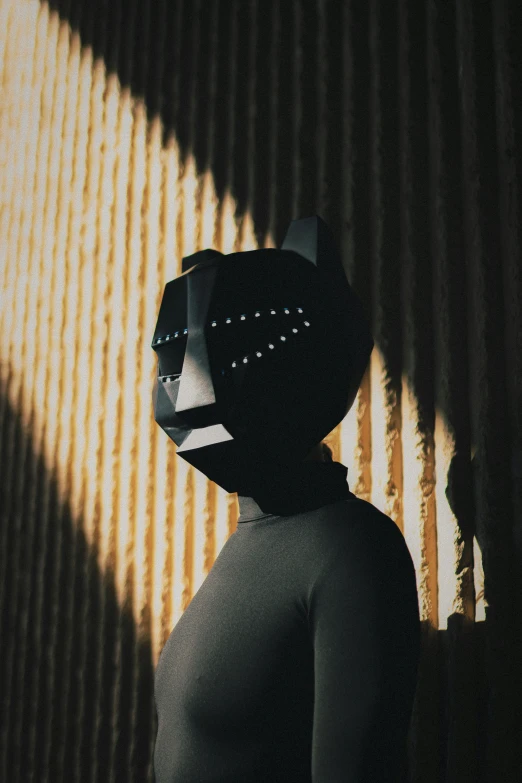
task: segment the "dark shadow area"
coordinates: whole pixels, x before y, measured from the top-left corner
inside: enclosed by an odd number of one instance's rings
[[[317,155],[325,156],[325,173],[339,168],[340,156],[334,145],[321,151],[315,147],[319,121],[313,100],[303,101],[299,135],[301,188],[298,197],[292,204],[292,189],[294,184],[292,152],[295,101],[290,78],[295,47],[295,15],[291,4],[279,4],[273,0],[257,4],[254,24],[249,3],[151,0],[95,0],[92,4],[77,0],[52,1],[48,4],[80,34],[82,46],[92,47],[94,58],[103,58],[108,72],[117,73],[122,88],[129,87],[133,95],[144,99],[148,121],[159,113],[163,124],[163,144],[172,136],[176,137],[183,163],[193,154],[198,173],[211,169],[218,198],[221,202],[228,187],[237,203],[237,216],[250,212],[254,219],[256,237],[262,245],[267,230],[273,231],[276,242],[280,245],[290,219],[296,215],[312,214],[318,207]],[[317,95],[319,61],[316,37],[318,17],[312,3],[302,8],[301,41],[305,51],[299,88]],[[332,10],[326,22],[331,35],[336,37],[336,48],[328,53],[327,76],[339,72],[342,66],[341,53],[342,16],[340,7]],[[338,237],[342,184],[338,176],[328,181],[328,196],[322,214]],[[340,80],[332,78],[325,83],[327,120],[337,127],[341,121]],[[284,41],[278,49],[273,32],[273,20],[280,14],[280,33]],[[252,166],[253,156],[266,164],[274,154],[274,169],[267,165]],[[277,209],[271,215],[271,192],[276,194]],[[248,107],[254,97],[256,106],[253,122]],[[271,83],[277,83],[277,95],[270,88]],[[275,102],[276,114],[271,116]]]
[[[138,642],[132,605],[118,605],[112,572],[101,573],[97,564],[97,550],[85,539],[82,520],[73,520],[67,503],[61,504],[54,475],[50,474],[32,439],[31,428],[28,433],[0,389],[0,414],[4,412],[3,450],[0,457],[0,537],[6,557],[0,584],[1,631],[0,659],[1,727],[0,763],[4,763],[2,780],[39,783],[65,781],[151,781],[151,747],[157,728],[153,697],[153,661],[150,641]],[[18,477],[9,472],[8,455],[23,454],[23,473]],[[8,499],[9,477],[18,489],[11,504]]]

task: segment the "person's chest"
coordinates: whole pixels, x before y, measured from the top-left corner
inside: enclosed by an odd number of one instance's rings
[[[237,557],[229,562],[224,558],[208,576],[173,630],[161,654],[155,677],[155,693],[158,710],[178,711],[182,719],[192,721],[195,728],[214,731],[240,731],[269,720],[283,722],[291,715],[302,710],[308,711],[313,703],[313,653],[295,571],[290,572],[284,558],[279,564],[274,561],[263,563],[253,558],[244,562]]]

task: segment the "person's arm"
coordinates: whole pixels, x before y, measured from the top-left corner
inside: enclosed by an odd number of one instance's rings
[[[404,783],[407,779],[405,769],[406,742],[415,692],[419,651],[420,629],[415,572],[404,538],[392,520],[370,513],[343,529],[338,549],[329,559],[316,580],[311,593],[309,612],[310,633],[314,650],[315,694],[312,748],[312,783]]]

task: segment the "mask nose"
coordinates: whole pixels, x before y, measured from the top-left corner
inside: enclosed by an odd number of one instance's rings
[[[217,264],[211,262],[194,268],[187,276],[187,340],[175,410],[194,426],[200,427],[219,422],[215,391],[212,376],[205,333],[205,326],[217,274]]]

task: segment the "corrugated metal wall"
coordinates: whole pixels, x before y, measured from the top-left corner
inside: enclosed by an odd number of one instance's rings
[[[208,246],[226,252],[280,244],[291,218],[321,213],[340,243],[350,280],[370,311],[377,345],[353,410],[327,440],[347,468],[350,489],[390,515],[404,532],[416,565],[423,630],[423,652],[410,741],[411,780],[417,783],[515,783],[522,774],[521,598],[522,594],[522,294],[520,243],[520,29],[515,26],[516,0],[269,1],[65,0],[55,5],[29,0],[0,0],[0,530],[1,694],[0,780],[6,783],[77,781],[151,781],[156,721],[152,676],[163,644],[237,523],[238,501],[176,458],[174,445],[152,420],[151,393],[157,363],[150,345],[164,283],[180,272],[181,257]]]

